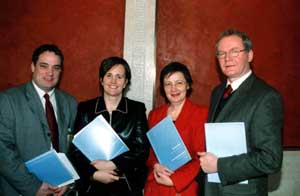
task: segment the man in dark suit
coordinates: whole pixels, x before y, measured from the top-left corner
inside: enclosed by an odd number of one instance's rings
[[[202,170],[207,173],[218,173],[221,183],[213,183],[205,181],[205,196],[228,196],[232,195],[263,196],[268,196],[268,180],[267,176],[280,170],[282,162],[282,155],[281,132],[283,124],[283,110],[281,97],[278,92],[255,75],[251,69],[250,64],[253,58],[252,44],[248,36],[243,33],[236,30],[231,29],[222,33],[216,44],[216,54],[222,73],[227,77],[227,81],[217,86],[212,92],[209,115],[209,122],[244,122],[246,134],[247,152],[241,155],[218,158],[213,153],[207,152],[198,153]],[[231,94],[223,96],[225,89],[230,84],[232,88]],[[240,181],[248,180],[248,184],[239,184]]]
[[[29,173],[25,166],[25,162],[55,147],[51,138],[51,134],[45,112],[45,103],[44,94],[47,93],[50,97],[50,101],[54,110],[55,118],[58,129],[57,138],[57,151],[66,152],[68,147],[67,138],[68,134],[73,128],[76,113],[77,105],[75,98],[66,93],[55,88],[59,82],[63,67],[63,55],[60,49],[54,45],[45,44],[37,48],[33,53],[31,66],[32,74],[32,80],[20,86],[9,89],[0,93],[0,188],[0,195],[3,196],[41,196],[53,194],[57,195],[61,195],[66,191],[66,187],[55,187],[39,180],[33,175]]]

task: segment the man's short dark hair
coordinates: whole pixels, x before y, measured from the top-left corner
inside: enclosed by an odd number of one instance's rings
[[[64,57],[62,51],[58,48],[59,47],[53,44],[44,44],[42,45],[41,45],[37,48],[34,50],[32,57],[32,61],[35,66],[37,62],[40,55],[45,52],[47,51],[55,53],[56,55],[60,57],[61,62],[61,66],[63,69],[64,61]]]

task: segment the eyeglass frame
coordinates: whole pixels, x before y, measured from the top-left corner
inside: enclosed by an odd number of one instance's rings
[[[238,49],[234,48],[235,49],[232,49],[228,52],[221,51],[217,51],[216,56],[218,59],[225,59],[229,53],[230,58],[231,57],[238,57],[240,53],[245,51],[249,52],[248,51],[246,48],[242,49]],[[223,56],[220,56],[220,52],[221,54]]]
[[[173,88],[171,87],[179,88],[183,88],[187,83],[186,81],[182,80],[177,80],[175,81],[174,82],[174,83],[170,81],[168,81],[164,82],[164,88],[169,89]]]

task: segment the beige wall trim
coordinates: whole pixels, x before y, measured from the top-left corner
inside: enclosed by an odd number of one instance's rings
[[[129,91],[127,94],[128,97],[132,99],[144,102],[146,104],[147,112],[148,112],[153,108],[154,98],[154,91],[156,68],[156,56],[155,52],[156,44],[155,31],[156,9],[156,0],[126,0],[125,21],[124,50],[124,57],[128,62],[131,68],[132,72],[132,83]]]

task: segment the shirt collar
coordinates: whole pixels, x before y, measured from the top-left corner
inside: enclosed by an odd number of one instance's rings
[[[32,83],[40,98],[42,101],[44,99],[44,95],[46,92],[37,86],[35,82],[32,80]],[[54,91],[55,89],[54,88],[50,91],[46,93],[50,96],[48,97],[52,97],[54,95]]]
[[[228,79],[227,82],[226,87],[230,84],[234,92],[237,88],[238,89],[239,86],[252,74],[252,70],[249,70],[248,72],[238,79],[234,81],[231,83],[230,83]]]

